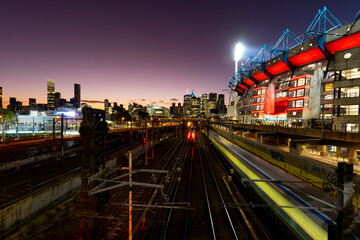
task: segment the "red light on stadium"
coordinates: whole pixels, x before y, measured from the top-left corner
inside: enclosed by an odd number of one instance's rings
[[[304,110],[308,110],[309,108],[300,107],[298,108],[290,108],[286,110],[291,111]]]
[[[306,64],[326,57],[324,55],[318,47],[316,47],[295,55],[289,58],[288,57],[288,61],[292,63],[294,66],[298,66]]]
[[[310,98],[307,96],[300,96],[302,97],[298,97],[290,98],[289,101],[299,100],[308,99]]]
[[[266,103],[263,102],[259,102],[261,103],[255,103],[251,104],[254,106],[259,105],[264,105]]]
[[[276,63],[275,64],[270,66],[264,69],[267,71],[271,74],[274,75],[276,75],[285,71],[289,70],[289,68],[285,62],[281,61]]]
[[[256,95],[252,97],[254,98],[264,97],[266,95],[264,94],[259,94],[261,95]]]
[[[263,81],[270,78],[268,77],[270,76],[268,76],[264,73],[261,71],[258,72],[252,75],[252,79],[253,78],[259,81]]]
[[[256,88],[252,91],[256,91],[262,89],[266,89],[268,88],[263,86],[261,87]]]
[[[187,139],[190,139],[191,133],[190,135],[190,131],[187,135]]]
[[[333,53],[344,50],[357,47],[360,46],[360,32],[355,32],[357,33],[354,33],[344,37],[342,37],[333,41],[326,43],[325,46],[328,50],[329,52]]]
[[[287,100],[290,98],[288,97],[285,97],[281,98],[275,99],[275,103],[276,102]]]
[[[311,78],[312,76],[313,75],[305,74],[303,75],[301,75],[290,79],[289,81],[293,81],[303,78]]]
[[[289,88],[289,91],[300,90],[298,89],[303,89],[307,88],[310,89],[311,87],[307,85],[302,85],[304,86],[301,86]]]
[[[245,91],[247,88],[247,87],[241,84],[239,84],[239,87],[243,88]]]
[[[244,81],[244,83],[250,86],[254,86],[256,84],[248,78],[247,77]]]

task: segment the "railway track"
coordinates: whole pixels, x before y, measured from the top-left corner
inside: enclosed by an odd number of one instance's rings
[[[110,193],[112,196],[108,204],[105,214],[114,216],[113,220],[102,220],[101,226],[104,231],[99,235],[105,236],[109,239],[123,239],[128,237],[129,233],[129,205],[127,204],[129,201],[129,188],[124,188],[115,190]],[[143,227],[143,223],[146,219],[146,223],[153,221],[151,212],[152,213],[155,204],[163,205],[166,201],[166,195],[157,188],[153,188],[138,186],[132,186],[132,203],[133,209],[132,213],[133,229],[133,234],[142,235],[136,232]],[[170,147],[161,158],[155,161],[150,160],[148,166],[144,166],[140,163],[135,161],[133,169],[144,168],[159,170],[166,170],[170,168],[170,164],[178,158],[174,157],[177,151],[182,151],[180,142],[178,138]],[[132,176],[133,181],[152,184],[164,184],[169,185],[167,175],[154,173],[153,174],[145,173],[137,173]],[[123,181],[127,181],[128,177],[124,177]]]
[[[66,177],[69,173],[79,172],[81,167],[81,151],[75,151],[65,155],[62,159],[60,156],[50,158],[45,160],[24,165],[17,169],[10,169],[1,171],[0,180],[0,207],[4,207],[42,188],[52,184],[53,182]],[[121,152],[125,152],[137,145],[141,142],[141,137],[137,136],[133,138],[133,142],[127,141],[121,141],[120,146],[118,141],[113,141],[107,146],[109,155],[116,154],[120,154]]]
[[[179,156],[176,165],[172,167],[181,171],[172,172],[171,180],[167,187],[166,192],[169,196],[169,208],[158,210],[141,238],[135,239],[237,239],[237,236],[242,236],[242,239],[250,239],[248,231],[238,214],[233,214],[230,216],[226,201],[229,196],[224,197],[224,193],[228,194],[221,179],[221,176],[215,176],[212,165],[209,162],[214,160],[207,153],[207,143],[198,131],[196,144],[184,142],[182,148],[183,152],[179,151]]]

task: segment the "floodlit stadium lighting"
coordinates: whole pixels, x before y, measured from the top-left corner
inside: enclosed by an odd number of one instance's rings
[[[241,58],[244,51],[244,47],[241,43],[237,43],[239,44],[236,44],[234,54],[235,68],[235,72],[237,72],[238,68],[238,63]]]
[[[347,59],[351,58],[352,54],[351,53],[347,53],[344,55],[344,59],[349,60]]]

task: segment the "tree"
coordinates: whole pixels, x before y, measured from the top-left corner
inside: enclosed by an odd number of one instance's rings
[[[131,119],[131,117],[128,111],[125,110],[125,108],[118,106],[114,106],[112,110],[112,119],[115,121],[130,121]]]
[[[18,119],[15,113],[12,111],[4,109],[0,109],[0,121],[2,132],[2,136],[1,140],[3,144],[5,141],[5,128],[6,124],[13,124],[17,123]]]

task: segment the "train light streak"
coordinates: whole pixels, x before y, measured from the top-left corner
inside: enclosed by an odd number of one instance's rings
[[[299,209],[291,207],[296,207],[288,200],[272,187],[269,183],[263,182],[254,182],[253,185],[255,185],[260,189],[278,206],[287,206],[291,208],[282,208],[283,211],[303,230],[310,236],[314,239],[322,240],[327,239],[327,232],[323,229],[310,218]],[[260,180],[261,178],[242,162],[231,153],[222,145],[218,142],[210,135],[210,139],[220,151],[224,153],[231,162],[237,166],[240,173],[245,177],[254,180]],[[303,239],[307,239],[301,233],[297,226],[295,226],[278,211],[274,208],[278,212],[289,224]],[[259,194],[271,205],[272,205],[262,194],[258,191]],[[226,140],[222,140],[223,144],[227,144]]]

